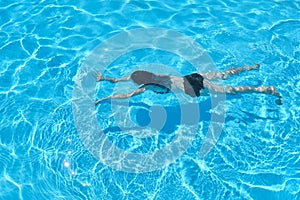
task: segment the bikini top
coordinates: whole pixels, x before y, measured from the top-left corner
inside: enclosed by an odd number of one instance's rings
[[[150,90],[156,93],[163,94],[170,92],[171,88],[171,84],[172,84],[170,77],[168,76],[163,75],[162,77],[161,75],[159,76],[153,75],[151,82],[144,84],[139,88],[147,88],[145,89]]]

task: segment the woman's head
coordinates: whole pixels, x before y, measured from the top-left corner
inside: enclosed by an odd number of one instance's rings
[[[152,83],[153,81],[153,76],[154,74],[150,72],[138,70],[139,71],[136,71],[131,74],[131,78],[135,83],[139,85]]]

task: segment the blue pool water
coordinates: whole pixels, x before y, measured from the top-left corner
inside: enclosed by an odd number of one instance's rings
[[[0,6],[0,200],[25,199],[189,199],[300,199],[300,108],[300,1],[263,0],[257,1],[211,0],[179,2],[167,1],[129,1],[125,2],[113,1],[75,1],[61,0],[33,1],[14,1],[1,0]],[[204,48],[219,71],[242,65],[261,64],[261,68],[226,80],[221,84],[242,85],[274,85],[283,96],[284,105],[279,106],[274,103],[275,98],[269,95],[257,94],[241,94],[226,97],[221,107],[211,105],[214,97],[204,96],[193,100],[184,98],[181,102],[175,94],[158,95],[148,91],[127,101],[119,100],[103,103],[95,107],[90,104],[93,114],[77,116],[76,92],[84,67],[96,71],[98,66],[93,66],[88,61],[92,58],[95,63],[102,62],[101,55],[92,57],[100,45],[112,38],[132,30],[149,28],[169,30],[182,34]],[[105,136],[123,152],[132,152],[143,156],[165,148],[177,138],[180,128],[185,128],[185,133],[194,134],[190,144],[179,156],[172,160],[175,151],[161,156],[166,165],[157,165],[149,170],[135,172],[118,168],[118,164],[105,163],[101,156],[92,150],[101,148],[96,144],[104,141],[90,135],[89,129],[80,129],[78,118],[88,124],[93,116]],[[196,67],[177,54],[150,47],[121,55],[103,70],[103,75],[121,77],[137,69],[144,68],[155,71],[155,66],[162,72],[180,73],[184,75],[197,71]],[[213,113],[221,110],[226,106],[225,118],[217,144],[203,156],[199,155],[209,129]],[[133,85],[102,82],[98,84],[89,81],[82,83],[96,87],[93,99],[130,90]],[[145,168],[130,164],[143,162],[133,159],[128,166]],[[190,113],[186,119],[181,119],[183,113]],[[119,44],[108,46],[116,50]],[[200,107],[199,113],[193,106]],[[146,38],[137,38],[143,42]],[[108,155],[114,155],[108,150]]]

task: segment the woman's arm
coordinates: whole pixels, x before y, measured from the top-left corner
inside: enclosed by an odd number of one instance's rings
[[[133,96],[137,95],[145,91],[147,89],[143,87],[141,88],[140,88],[130,93],[126,94],[120,94],[116,95],[103,98],[99,99],[94,102],[92,102],[96,105],[101,102],[105,100],[112,99],[116,99],[129,98]]]
[[[129,77],[115,78],[103,77],[102,75],[98,74],[97,77],[96,81],[98,82],[101,81],[109,81],[114,83],[116,82],[123,81],[127,81],[131,79],[130,75]]]

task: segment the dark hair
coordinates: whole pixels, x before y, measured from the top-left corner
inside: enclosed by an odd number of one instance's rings
[[[137,71],[136,71],[131,74],[131,78],[135,83],[139,85],[152,83],[153,82],[153,78],[154,74],[150,72],[139,70]]]

